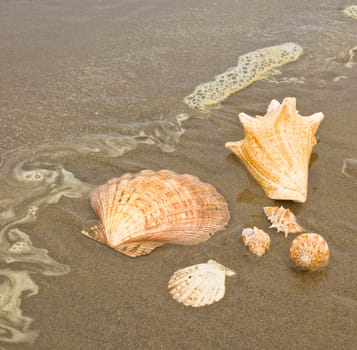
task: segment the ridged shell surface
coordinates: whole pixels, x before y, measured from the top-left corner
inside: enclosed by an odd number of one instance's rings
[[[225,277],[234,275],[236,273],[213,260],[209,260],[208,262],[187,267],[176,271],[171,277],[168,285],[169,291],[173,298],[179,302],[187,306],[198,307],[209,305],[222,299],[225,294]]]
[[[304,270],[314,270],[324,266],[328,263],[329,257],[329,249],[327,243],[321,235],[314,233],[306,233],[298,236],[292,243],[290,249],[290,253],[291,259],[295,265]]]
[[[272,224],[269,228],[276,228],[278,232],[284,232],[285,237],[287,237],[289,233],[299,233],[305,231],[301,226],[297,224],[295,215],[289,209],[285,209],[283,206],[279,207],[264,207],[263,209],[267,217]]]
[[[144,170],[135,175],[129,173],[117,178],[109,180],[106,184],[98,187],[91,195],[90,202],[92,207],[102,221],[90,234],[85,233],[92,238],[112,248],[132,257],[149,254],[155,248],[166,243],[193,245],[207,240],[217,231],[223,230],[229,220],[228,206],[225,200],[215,189],[212,185],[200,182],[198,178],[190,175],[180,175],[168,170],[163,170],[156,172],[149,170]]]
[[[251,252],[259,257],[261,257],[270,247],[270,237],[267,233],[262,230],[257,228],[257,227],[252,228],[247,228],[243,230],[242,234],[242,238],[244,245],[248,247]]]
[[[244,113],[239,113],[239,118],[244,128],[245,136],[243,140],[235,142],[228,142],[225,146],[239,157],[253,176],[261,186],[269,198],[283,200],[292,200],[298,202],[305,202],[307,197],[308,171],[309,162],[313,147],[316,143],[315,134],[321,121],[324,117],[322,113],[316,113],[307,117],[302,117],[296,110],[296,98],[285,98],[281,105],[277,100],[272,100],[265,116],[251,117]]]

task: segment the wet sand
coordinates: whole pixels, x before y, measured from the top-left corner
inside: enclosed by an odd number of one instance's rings
[[[342,173],[343,160],[357,158],[357,59],[348,52],[356,46],[357,22],[341,12],[350,4],[343,1],[300,1],[295,4],[281,0],[262,5],[261,1],[115,1],[49,1],[2,1],[0,28],[0,228],[4,234],[1,238],[1,306],[0,328],[10,324],[24,334],[32,330],[39,333],[31,345],[25,341],[1,344],[7,349],[334,349],[351,349],[356,341],[356,231],[357,180]],[[229,203],[231,220],[226,230],[217,234],[207,242],[196,246],[162,246],[146,257],[132,259],[80,235],[81,229],[90,226],[96,218],[88,203],[88,194],[93,187],[129,171],[136,172],[146,168],[157,170],[165,168],[198,176],[201,180],[213,184]],[[240,140],[244,135],[237,117],[239,112],[263,114],[272,98],[280,100],[287,96],[296,96],[299,114],[306,115],[321,111],[326,115],[317,133],[319,142],[314,149],[310,167],[308,200],[303,204],[269,200],[237,158],[224,148],[225,142]],[[228,98],[221,107],[204,113],[190,109],[183,101],[196,86],[235,65],[239,56],[252,50],[292,41],[304,48],[303,57],[278,69],[282,73],[257,82]],[[238,274],[226,280],[226,295],[220,302],[197,310],[183,306],[172,299],[167,290],[168,280],[175,270],[213,258]],[[328,242],[331,253],[330,265],[325,269],[311,273],[296,272],[289,260],[289,247],[295,235],[286,238],[270,228],[261,207],[274,204],[289,207],[307,231],[320,233]],[[22,315],[30,318],[27,329],[16,311],[16,300],[11,304],[17,319],[12,324],[4,310],[6,290],[27,285],[19,281],[21,276],[28,276],[39,288],[38,294],[27,297],[24,289],[20,308]],[[261,258],[254,257],[243,245],[240,236],[242,229],[256,225],[271,235],[271,250]],[[34,250],[10,263],[5,250],[9,237],[8,226],[26,233],[35,247],[48,250],[48,254]],[[176,120],[180,113],[187,113],[189,120]],[[38,208],[34,215],[26,214],[30,207]],[[3,287],[10,274],[17,277]]]

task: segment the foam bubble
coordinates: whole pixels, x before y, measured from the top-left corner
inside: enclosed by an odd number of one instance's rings
[[[42,156],[41,152],[32,156],[27,155],[28,159],[14,164],[9,163],[7,167],[6,177],[8,187],[17,188],[22,190],[10,193],[7,197],[0,199],[0,225],[2,222],[2,218],[7,221],[19,216],[20,212],[23,211],[24,203],[27,203],[26,210],[27,216],[22,218],[21,224],[24,220],[28,221],[37,216],[38,209],[43,206],[49,204],[57,203],[62,196],[73,198],[78,198],[92,189],[91,185],[84,183],[78,179],[70,172],[65,169],[57,162],[48,160],[45,162],[37,160]],[[6,208],[6,213],[1,212],[1,208]],[[34,168],[29,171],[29,167]]]
[[[303,77],[286,77],[279,79],[272,77],[267,77],[266,80],[272,83],[279,84],[286,83],[291,84],[289,83],[298,84],[305,84],[305,78]]]
[[[14,226],[30,222],[35,220],[34,211],[36,207],[30,206],[22,217],[16,217],[9,223],[2,228],[0,232],[0,262],[2,266],[7,265],[8,268],[0,270],[0,341],[12,343],[31,343],[38,337],[38,332],[29,328],[33,320],[31,317],[23,316],[20,308],[21,304],[22,293],[26,292],[27,297],[38,293],[38,287],[31,278],[30,273],[34,272],[52,276],[64,274],[70,272],[70,267],[57,262],[48,255],[47,250],[34,247],[28,235]]]
[[[336,56],[326,58],[326,62],[322,69],[325,71],[330,71],[335,74],[335,72],[342,72],[340,69],[342,64],[346,68],[351,69],[356,65],[357,61],[357,46],[355,46],[350,48],[341,50]],[[342,79],[349,79],[351,76],[339,74],[335,76],[332,80],[336,83]]]
[[[281,45],[263,48],[243,55],[238,58],[237,66],[229,69],[225,72],[216,76],[214,80],[199,85],[195,88],[194,92],[185,98],[184,102],[192,108],[200,110],[205,110],[208,106],[216,105],[224,100],[233,93],[245,88],[254,82],[263,78],[272,70],[285,64],[297,60],[304,51],[299,45],[292,43],[286,43]]]
[[[355,63],[355,59],[357,58],[356,52],[357,54],[357,46],[353,47],[354,48],[349,49],[348,54],[348,62],[345,63],[345,67],[348,68],[352,68]]]
[[[19,241],[14,243],[8,248],[9,253],[16,255],[20,255],[20,254],[25,252],[29,252],[31,248],[31,245],[27,242],[23,241]]]
[[[27,172],[23,172],[22,177],[23,180],[33,182],[42,181],[43,179],[43,174],[41,172],[33,171],[25,171]]]
[[[22,294],[25,293],[27,297],[37,294],[39,290],[38,286],[32,280],[28,272],[24,271],[17,271],[5,269],[0,269],[0,315],[1,319],[0,326],[0,341],[11,343],[17,343],[24,342],[31,343],[38,337],[38,331],[30,330],[29,328],[33,320],[32,318],[22,315],[22,312],[20,308],[21,304]]]
[[[344,9],[344,11],[343,11],[345,15],[354,19],[357,19],[357,5],[352,5]]]
[[[128,125],[116,126],[117,133],[113,135],[89,135],[83,138],[76,143],[50,147],[46,146],[25,154],[21,152],[18,156],[1,163],[0,194],[0,263],[7,267],[0,271],[0,341],[12,343],[33,342],[36,338],[39,332],[29,329],[33,318],[22,316],[21,307],[22,292],[30,292],[30,296],[38,293],[38,287],[32,280],[30,274],[35,273],[51,276],[62,275],[71,271],[69,266],[59,263],[50,257],[46,249],[37,248],[33,246],[28,234],[18,227],[33,222],[37,219],[40,209],[48,205],[56,203],[63,197],[78,198],[89,193],[95,187],[83,182],[77,178],[60,163],[60,159],[67,156],[82,157],[92,155],[106,157],[117,157],[134,149],[140,144],[155,145],[165,152],[171,152],[175,150],[183,133],[182,123],[189,118],[187,114],[179,114],[172,118],[165,118]]]
[[[37,248],[33,246],[29,236],[24,232],[17,228],[11,229],[2,236],[0,251],[0,263],[13,264],[20,264],[23,270],[25,265],[27,271],[41,273],[48,276],[54,276],[66,274],[70,271],[70,266],[59,263],[50,257],[46,249]]]
[[[51,147],[47,146],[26,154],[21,153],[18,157],[10,158],[3,166],[0,180],[0,223],[1,233],[16,225],[31,222],[37,217],[38,211],[41,207],[58,202],[62,196],[73,198],[78,198],[92,190],[94,186],[82,182],[60,164],[58,159],[68,156],[82,157],[83,154],[92,154],[107,157],[117,157],[134,149],[140,144],[146,144],[155,145],[167,153],[175,150],[182,135],[185,131],[182,127],[182,123],[189,118],[187,114],[179,114],[172,118],[165,118],[128,125],[117,126],[119,133],[112,135],[88,135],[75,144],[68,144]],[[12,191],[15,187],[18,191]]]
[[[357,159],[344,159],[342,168],[341,170],[344,175],[355,180],[357,180]]]
[[[76,150],[81,153],[91,153],[102,156],[109,157],[119,157],[126,153],[135,149],[140,144],[155,145],[165,152],[171,152],[175,151],[181,137],[185,131],[181,124],[190,117],[186,114],[179,114],[172,118],[164,118],[133,124],[129,126],[119,126],[119,132],[114,135],[88,135],[79,143],[72,146]]]
[[[52,276],[65,274],[71,270],[69,266],[59,263],[50,257],[46,249],[37,248],[33,246],[29,236],[17,227],[36,221],[39,209],[46,205],[57,202],[62,196],[77,197],[89,192],[92,187],[82,182],[56,162],[49,160],[45,162],[38,160],[39,154],[22,156],[26,159],[19,161],[15,159],[5,164],[2,185],[3,192],[0,201],[0,263],[8,268],[0,270],[0,341],[13,343],[34,342],[39,332],[29,329],[33,318],[23,316],[20,308],[21,304],[22,293],[26,292],[30,296],[38,293],[38,287],[32,280],[30,274],[35,273]],[[15,187],[19,191],[12,191]]]
[[[333,80],[333,82],[337,82],[343,79],[348,79],[348,76],[336,76]]]

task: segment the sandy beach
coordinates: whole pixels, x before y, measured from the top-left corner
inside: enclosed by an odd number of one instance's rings
[[[357,286],[355,275],[357,236],[357,161],[345,161],[357,159],[357,21],[344,15],[343,9],[353,2],[339,0],[309,1],[209,0],[186,1],[170,0],[82,0],[78,1],[50,0],[1,1],[0,8],[0,308],[0,349],[72,350],[83,349],[183,349],[188,350],[329,349],[350,350],[356,342]],[[228,227],[204,243],[193,246],[164,245],[146,257],[130,258],[79,234],[98,220],[88,201],[91,190],[111,178],[143,169],[169,169],[181,174],[192,174],[213,185],[228,201],[231,217]],[[310,164],[307,202],[300,204],[269,199],[238,158],[224,147],[225,142],[240,140],[245,136],[237,114],[263,115],[272,99],[282,100],[286,96],[296,97],[298,112],[304,116],[323,111],[325,117],[317,133],[318,144],[314,147]],[[183,100],[200,84],[237,65],[238,57],[251,51],[292,41],[304,49],[303,55],[224,100],[221,105],[203,112],[190,108]],[[172,299],[167,288],[168,279],[177,269],[214,259],[237,273],[226,280],[226,296],[219,302],[203,308],[187,308]],[[326,268],[310,273],[297,271],[290,261],[289,247],[296,235],[285,236],[270,228],[262,207],[282,204],[292,210],[306,231],[320,233],[330,245],[331,259]],[[261,258],[252,255],[241,241],[242,228],[253,226],[266,230],[271,238],[271,249]],[[9,253],[11,245],[18,240],[26,243],[27,250],[15,256]]]

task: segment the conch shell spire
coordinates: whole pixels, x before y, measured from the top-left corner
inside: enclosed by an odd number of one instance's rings
[[[244,113],[238,115],[244,129],[245,139],[235,142],[227,142],[225,147],[235,153],[243,162],[249,171],[262,187],[269,198],[280,200],[292,200],[298,202],[305,202],[307,197],[308,167],[313,147],[316,143],[315,134],[321,121],[324,117],[323,113],[316,113],[307,117],[300,116],[296,108],[296,99],[289,97],[283,100],[282,104],[275,100],[271,101],[265,116],[258,116],[254,118]]]

